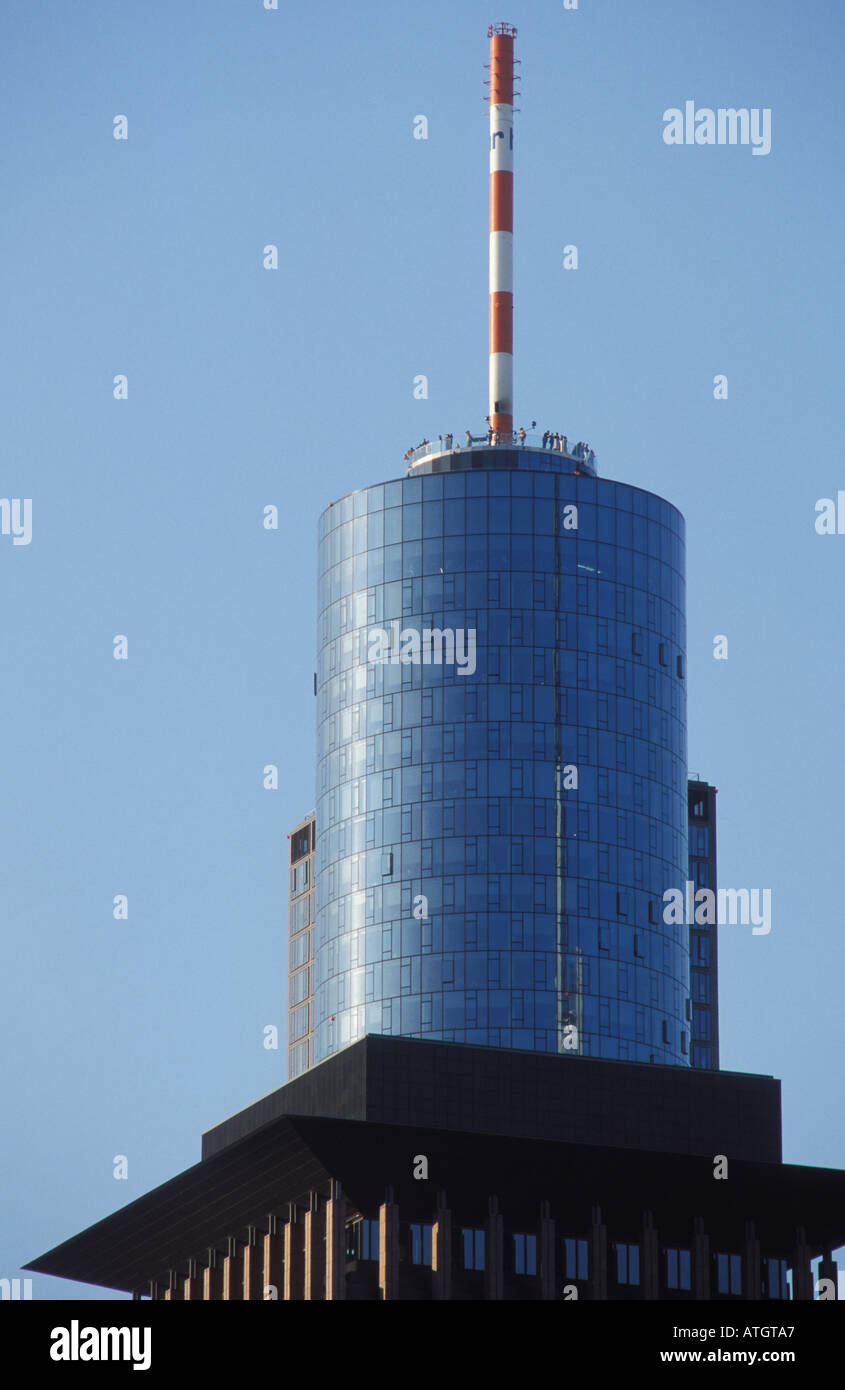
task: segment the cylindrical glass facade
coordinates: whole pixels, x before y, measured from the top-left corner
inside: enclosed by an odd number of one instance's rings
[[[320,519],[315,1051],[317,1061],[369,1032],[592,1056],[688,1065],[688,931],[663,920],[663,890],[684,884],[687,870],[684,525],[680,512],[659,497],[620,483],[531,467],[529,457],[503,468],[501,453],[476,451],[471,470],[405,478],[357,491],[328,508]]]

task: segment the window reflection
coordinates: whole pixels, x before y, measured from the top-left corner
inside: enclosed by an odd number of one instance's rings
[[[559,1052],[565,1019],[556,985],[559,941],[578,964],[580,1053],[687,1065],[684,999],[707,1003],[689,972],[686,944],[664,927],[659,906],[668,880],[684,881],[688,867],[685,747],[683,520],[669,504],[624,484],[537,473],[480,471],[391,481],[340,500],[320,518],[318,699],[317,920],[314,969],[317,1059],[371,1030]],[[393,624],[475,630],[478,666],[471,677],[445,666],[366,662],[366,633]],[[578,768],[578,787],[560,791],[556,762]],[[578,530],[564,534],[559,518],[566,503],[578,504]],[[709,962],[709,939],[701,932],[694,965],[704,970]],[[688,849],[709,853],[707,825]],[[698,1024],[694,1053],[703,1058],[708,1040]],[[418,896],[427,898],[427,917],[412,917]],[[557,821],[565,825],[564,846],[556,844]]]

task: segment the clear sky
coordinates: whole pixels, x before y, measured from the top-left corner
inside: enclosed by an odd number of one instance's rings
[[[845,1168],[843,1096],[843,536],[815,533],[815,501],[845,488],[842,448],[843,197],[841,113],[845,9],[839,0],[594,0],[513,3],[504,14],[477,0],[377,3],[175,0],[17,0],[0,11],[3,194],[0,260],[8,327],[2,341],[2,496],[33,499],[31,543],[0,534],[3,634],[0,872],[3,884],[2,1015],[5,1023],[0,1277],[199,1160],[201,1131],[285,1081],[287,832],[313,805],[316,521],[329,499],[403,473],[402,454],[426,435],[480,428],[487,409],[487,23],[516,23],[523,85],[516,130],[516,419],[591,442],[601,474],[655,491],[687,516],[690,770],[718,785],[720,883],[772,889],[772,933],[720,928],[722,1066],[783,1078],[785,1160]],[[662,113],[689,100],[698,106],[771,109],[771,148],[666,145]],[[34,1297],[101,1296],[98,1290],[35,1276]],[[262,769],[279,766],[279,790],[263,790]],[[279,1051],[263,1048],[265,1025],[280,1027]],[[578,246],[579,269],[563,269],[563,246]],[[278,531],[261,526],[267,504],[279,506]],[[279,269],[263,269],[263,248],[278,246]],[[112,658],[116,635],[128,637],[128,661]],[[112,916],[116,894],[128,895],[128,920]],[[413,399],[416,375],[428,376],[428,400]],[[428,117],[428,140],[413,139],[415,116]],[[728,376],[728,399],[713,399],[716,375]],[[115,116],[128,118],[128,140],[113,139]],[[728,660],[713,660],[718,634],[728,636]],[[113,399],[116,375],[128,377],[128,399]],[[128,1179],[113,1177],[115,1155],[128,1157]]]

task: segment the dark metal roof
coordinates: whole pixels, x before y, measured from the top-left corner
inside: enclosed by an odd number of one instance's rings
[[[479,1133],[708,1156],[719,1152],[763,1163],[780,1163],[780,1083],[771,1077],[663,1066],[418,1039],[367,1035],[204,1133],[201,1154],[206,1159],[281,1115],[309,1115]]]
[[[128,1291],[141,1288],[155,1274],[179,1265],[217,1243],[225,1246],[225,1236],[239,1234],[271,1211],[276,1211],[310,1190],[327,1190],[330,1177],[289,1120],[284,1119],[251,1139],[189,1169],[48,1252],[28,1267],[35,1271]]]
[[[459,1224],[482,1223],[490,1195],[497,1195],[508,1229],[530,1229],[536,1221],[540,1200],[549,1200],[561,1234],[587,1233],[593,1205],[599,1204],[611,1238],[636,1238],[644,1210],[652,1211],[662,1240],[688,1238],[693,1216],[703,1216],[713,1249],[737,1249],[747,1220],[755,1220],[764,1255],[788,1255],[801,1225],[815,1254],[845,1244],[845,1171],[730,1160],[728,1180],[715,1181],[710,1158],[315,1117],[285,1116],[276,1119],[33,1261],[26,1269],[127,1291],[141,1288],[213,1247],[224,1250],[227,1236],[245,1236],[248,1225],[261,1226],[268,1212],[286,1214],[288,1202],[305,1204],[309,1190],[328,1194],[330,1179],[339,1180],[352,1208],[375,1215],[387,1187],[393,1187],[402,1219],[432,1219],[436,1189],[443,1189]],[[429,1157],[429,1181],[413,1180],[413,1160],[418,1153]]]

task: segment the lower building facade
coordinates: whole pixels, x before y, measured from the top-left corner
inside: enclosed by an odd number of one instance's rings
[[[831,1253],[845,1243],[845,1172],[783,1164],[780,1160],[780,1087],[773,1078],[690,1069],[583,1060],[419,1040],[367,1037],[205,1134],[202,1162],[26,1266],[31,1270],[125,1290],[139,1298],[194,1301],[479,1300],[803,1300],[836,1296],[837,1269]]]

